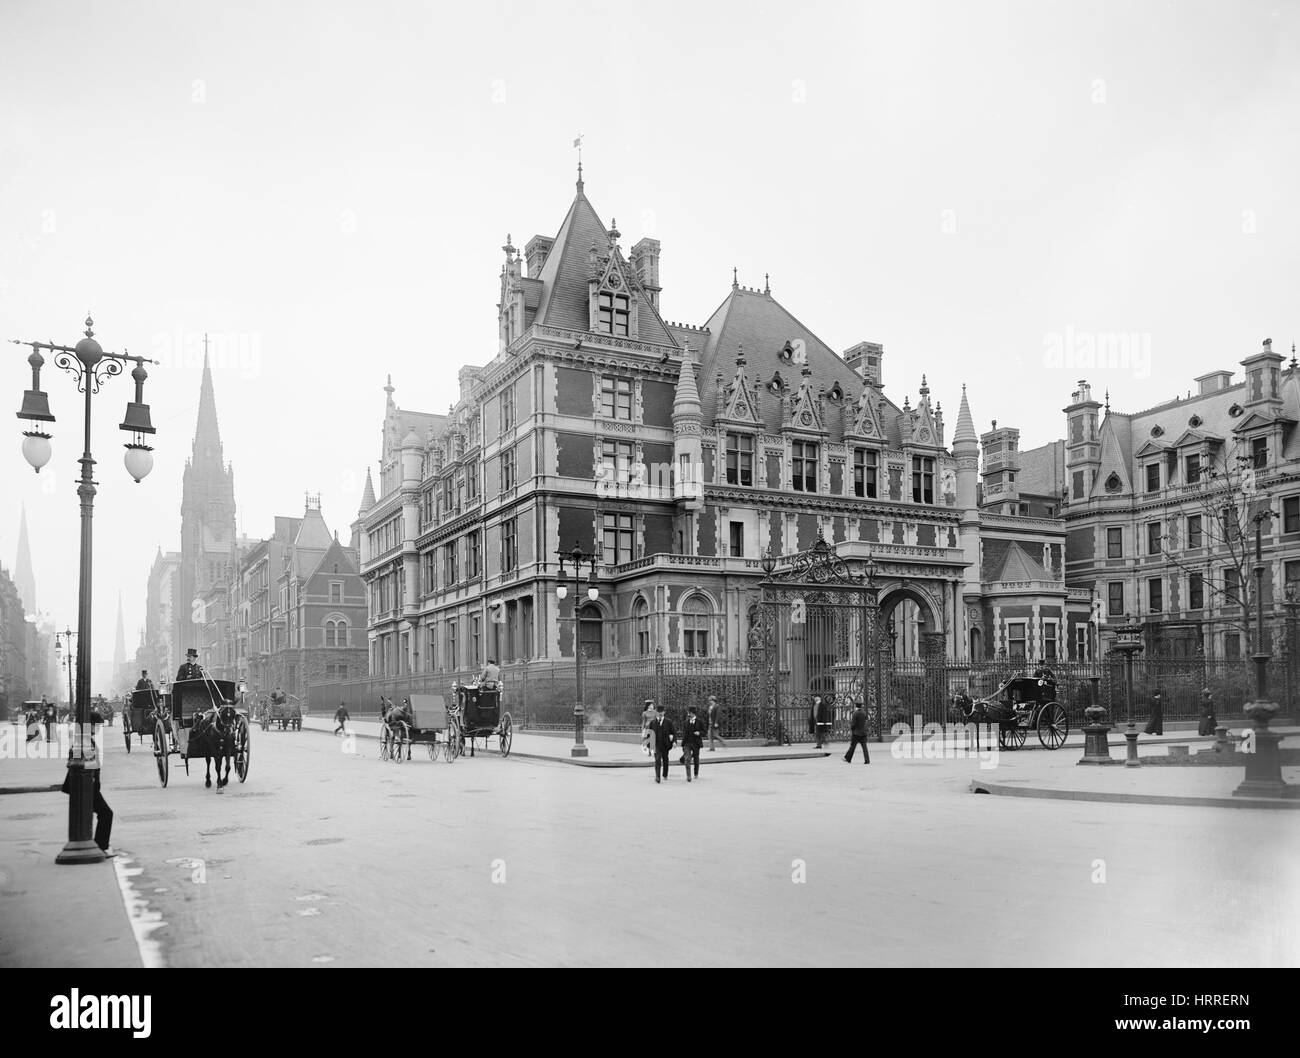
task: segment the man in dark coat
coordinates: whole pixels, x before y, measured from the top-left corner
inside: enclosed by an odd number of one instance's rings
[[[859,743],[863,747],[864,763],[869,765],[870,761],[867,743],[867,715],[860,700],[855,702],[854,710],[851,716],[850,725],[851,740],[849,750],[843,759],[851,764],[855,749]]]
[[[691,704],[688,708],[688,715],[684,726],[682,742],[684,753],[683,759],[688,783],[692,778],[692,764],[694,769],[694,776],[698,778],[700,761],[700,752],[702,748],[705,731],[705,726],[697,714],[695,706]]]
[[[655,778],[656,784],[668,777],[671,751],[676,740],[676,731],[672,721],[666,714],[664,706],[660,703],[655,706],[656,716],[651,728],[655,759]]]
[[[93,778],[93,802],[92,809],[95,819],[94,841],[107,857],[113,857],[117,854],[111,847],[110,842],[113,819],[113,813],[103,796],[101,789],[101,771],[102,757],[97,748],[104,717],[98,710],[92,708],[89,715],[92,737],[96,744],[94,767],[88,768]],[[71,794],[71,773],[70,769],[61,788],[65,794]]]
[[[1202,715],[1198,729],[1198,734],[1203,736],[1216,734],[1217,720],[1215,715],[1211,692],[1207,688],[1202,691]]]
[[[137,682],[135,690],[149,690],[153,689],[153,684],[148,675],[148,670],[141,670],[141,677]]]
[[[814,698],[813,708],[816,739],[816,748],[820,748],[830,740],[833,716],[831,703],[823,696],[817,694]]]
[[[180,666],[176,678],[177,682],[188,680],[203,679],[203,672],[197,661],[198,653],[195,648],[189,648],[187,652],[186,662]]]
[[[1163,735],[1163,708],[1161,691],[1157,690],[1152,697],[1150,718],[1144,733],[1158,735]]]

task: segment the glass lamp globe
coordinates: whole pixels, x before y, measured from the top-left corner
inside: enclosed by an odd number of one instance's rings
[[[137,444],[127,444],[123,462],[129,474],[138,483],[152,471],[154,463],[152,449],[148,446]]]
[[[561,584],[556,587],[556,594],[558,599],[563,600],[567,598],[568,590],[566,585]]]
[[[37,473],[50,459],[52,455],[52,447],[50,441],[51,435],[35,430],[24,432],[22,451],[24,457]]]
[[[599,588],[593,585],[587,588],[587,598],[591,601],[596,601],[599,595]]]

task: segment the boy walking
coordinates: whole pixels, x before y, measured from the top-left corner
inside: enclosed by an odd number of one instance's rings
[[[870,761],[867,743],[867,715],[860,700],[855,703],[855,707],[851,716],[850,725],[851,740],[849,749],[844,758],[845,761],[851,763],[856,746],[860,743],[863,749],[864,763],[869,765]]]
[[[694,777],[698,777],[700,761],[699,755],[703,745],[704,729],[703,723],[697,715],[697,711],[694,705],[689,705],[688,710],[688,716],[684,727],[683,738],[683,762],[688,783],[692,780],[692,765],[694,770]]]
[[[721,735],[721,711],[716,696],[710,695],[708,699],[707,719],[709,744],[709,752],[714,751],[714,739],[722,743],[723,749],[728,747]]]

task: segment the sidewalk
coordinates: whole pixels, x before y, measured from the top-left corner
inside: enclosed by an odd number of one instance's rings
[[[510,757],[544,760],[591,768],[608,768],[653,767],[653,758],[644,755],[639,742],[601,739],[586,733],[584,741],[589,753],[586,757],[572,757],[573,733],[526,733],[515,728]],[[745,740],[743,747],[738,740],[730,742],[728,749],[719,748],[710,754],[706,744],[701,753],[701,767],[712,764],[825,758],[833,752],[835,748],[819,750],[811,746],[771,746],[755,745],[753,740]],[[359,738],[378,739],[380,728],[378,721],[350,721],[346,727]],[[302,730],[330,734],[336,726],[332,720],[305,716]],[[489,738],[487,753],[499,753],[497,738]],[[680,742],[673,752],[674,763],[680,755]],[[483,752],[481,740],[475,752]],[[847,748],[846,742],[838,751],[842,754]]]
[[[63,759],[0,759],[0,794],[26,794],[0,797],[0,957],[0,968],[140,967],[142,963],[131,920],[124,905],[122,879],[131,875],[131,862],[123,857],[85,865],[59,865],[54,861],[67,840],[68,797],[59,791],[67,767]],[[113,789],[106,786],[106,795],[111,798]]]

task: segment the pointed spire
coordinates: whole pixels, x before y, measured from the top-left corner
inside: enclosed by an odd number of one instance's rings
[[[973,418],[967,396],[965,383],[963,384],[962,393],[957,423],[953,438],[954,445],[958,443],[971,443],[978,444],[978,436],[974,427]]]
[[[687,348],[683,352],[682,365],[675,391],[675,396],[672,417],[675,424],[682,421],[700,421],[702,417],[702,409],[696,379],[694,365]]]
[[[364,513],[374,506],[376,500],[371,473],[370,467],[367,465],[367,473],[359,513]]]
[[[513,262],[514,255],[517,251],[513,245],[511,235],[508,233],[505,245],[502,248],[506,255],[507,263]]]
[[[385,387],[383,387],[386,394],[386,404],[390,407],[394,406],[393,395],[394,389],[390,372],[387,376],[387,381]]]
[[[221,463],[221,447],[215,402],[214,390],[208,352],[208,336],[204,334],[204,356],[199,408],[193,445],[193,456],[196,466],[201,456]]]
[[[767,273],[765,273],[765,284],[764,293],[770,296],[771,292],[770,287],[770,275]]]
[[[20,515],[20,527],[13,581],[24,610],[29,615],[34,616],[36,612],[36,597],[25,510],[23,504]]]
[[[115,679],[126,662],[126,653],[122,601],[122,594],[120,590],[119,593],[116,633],[113,660]]]
[[[738,289],[738,271],[737,267],[733,266],[733,290]]]

